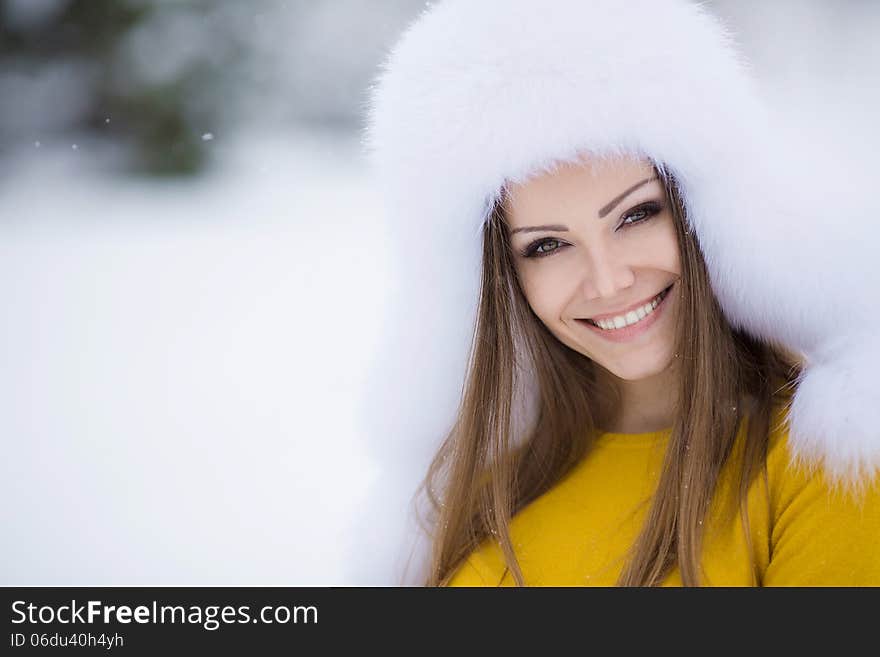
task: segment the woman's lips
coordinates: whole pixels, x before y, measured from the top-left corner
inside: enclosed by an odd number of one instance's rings
[[[652,313],[634,324],[619,328],[606,330],[592,324],[584,318],[576,320],[583,326],[598,334],[605,339],[614,342],[624,342],[629,341],[637,337],[649,329],[660,317],[664,312],[667,305],[667,301],[674,286],[674,284],[666,288],[666,293],[660,301]],[[615,315],[598,316],[599,319],[616,316]],[[638,303],[635,308],[639,307]]]
[[[633,304],[623,309],[610,313],[602,314],[586,318],[595,321],[605,319],[612,319],[617,316],[625,315],[629,312],[637,309],[649,303],[659,296],[664,294],[672,287],[672,283],[666,288],[658,293]]]

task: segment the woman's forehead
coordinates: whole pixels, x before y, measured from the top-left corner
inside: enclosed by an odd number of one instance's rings
[[[571,206],[594,205],[598,208],[606,204],[608,200],[629,188],[658,176],[652,160],[633,156],[595,157],[582,156],[580,160],[573,162],[559,162],[551,170],[542,171],[520,182],[509,183],[505,186],[504,199],[505,210],[517,214],[529,214],[533,211],[542,211],[550,207],[561,209]]]

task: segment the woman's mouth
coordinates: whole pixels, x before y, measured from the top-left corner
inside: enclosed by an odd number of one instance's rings
[[[664,306],[663,302],[674,285],[674,283],[662,291],[650,301],[625,313],[597,320],[589,319],[578,319],[577,321],[606,338],[615,341],[625,341],[635,337],[643,332],[658,319]]]

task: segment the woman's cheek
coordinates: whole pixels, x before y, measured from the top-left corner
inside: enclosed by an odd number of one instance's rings
[[[653,248],[655,254],[659,261],[658,267],[670,272],[680,275],[681,271],[678,240],[675,228],[671,220],[664,223],[662,231],[658,231],[656,243]]]
[[[540,299],[541,277],[536,268],[530,265],[530,262],[520,266],[517,272],[518,277],[520,281],[523,292],[527,299],[533,306]]]
[[[565,284],[565,277],[555,276],[546,271],[543,276],[535,277],[530,286],[530,291],[527,296],[536,315],[546,323],[551,325],[557,323],[564,314],[565,309],[570,293]]]
[[[544,314],[544,308],[547,300],[544,290],[545,286],[542,281],[542,277],[535,271],[535,268],[526,266],[520,266],[517,273],[523,293],[530,306],[537,316],[543,318]]]

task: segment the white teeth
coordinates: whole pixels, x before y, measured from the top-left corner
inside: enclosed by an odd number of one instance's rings
[[[660,294],[650,302],[632,311],[627,312],[625,315],[618,316],[605,320],[590,320],[596,325],[605,330],[617,329],[637,323],[652,313],[663,298],[666,292]]]

